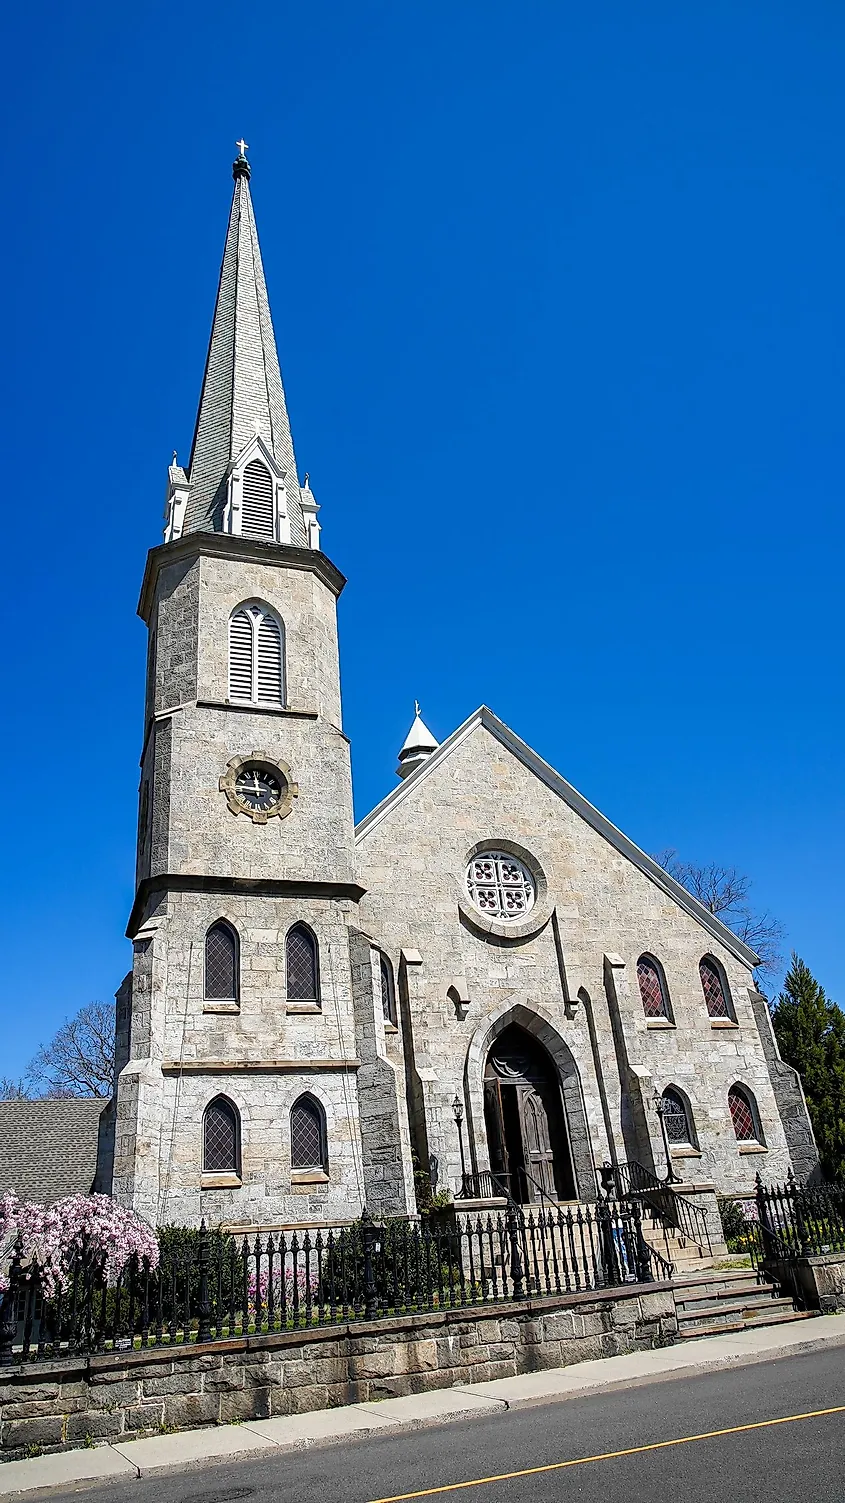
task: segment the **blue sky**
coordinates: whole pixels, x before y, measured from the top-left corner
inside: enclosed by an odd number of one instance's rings
[[[416,695],[439,738],[485,701],[647,851],[674,845],[685,859],[736,864],[831,994],[845,1001],[842,602],[845,334],[842,71],[845,64],[845,11],[833,3],[548,3],[483,0],[219,4],[63,5],[34,0],[8,14],[6,44],[16,63],[4,86],[7,228],[3,241],[5,449],[3,779],[6,859],[1,869],[3,1074],[18,1071],[67,1014],[114,991],[131,960],[123,932],[131,903],[145,642],[135,610],[146,550],[158,541],[170,450],[189,451],[230,196],[233,143],[243,132],[251,147],[254,197],[300,467],[311,471],[329,555],[350,579],[341,607],[344,700],[359,815],[389,790]]]

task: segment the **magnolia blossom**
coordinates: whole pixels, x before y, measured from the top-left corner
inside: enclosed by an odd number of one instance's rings
[[[260,1295],[261,1305],[266,1308],[270,1287],[270,1281],[267,1269],[262,1268],[260,1278],[256,1281],[255,1269],[251,1267],[248,1277],[248,1307],[250,1314],[254,1314],[256,1303],[256,1290]],[[296,1270],[296,1283],[299,1303],[304,1305],[308,1286],[313,1296],[316,1292],[319,1284],[319,1276],[317,1270],[312,1268],[307,1277],[305,1267],[301,1265]],[[287,1307],[292,1305],[294,1288],[294,1272],[292,1266],[286,1264],[284,1273],[285,1298]],[[273,1273],[273,1294],[275,1308],[280,1308],[282,1300],[282,1285],[281,1268],[275,1267]]]
[[[20,1238],[24,1263],[37,1263],[45,1291],[50,1294],[69,1286],[75,1264],[82,1255],[97,1261],[110,1285],[114,1283],[134,1255],[140,1260],[148,1259],[150,1267],[156,1267],[160,1258],[156,1233],[142,1218],[103,1195],[73,1195],[46,1206],[33,1202],[21,1202],[12,1191],[0,1198],[0,1292],[8,1287],[8,1268],[15,1242]]]

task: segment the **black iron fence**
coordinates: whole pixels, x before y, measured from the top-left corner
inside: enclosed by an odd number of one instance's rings
[[[764,1259],[777,1260],[785,1257],[812,1256],[845,1251],[845,1185],[833,1183],[802,1187],[791,1176],[785,1184],[764,1187],[758,1180],[756,1199],[756,1213],[760,1250]]]
[[[705,1211],[688,1198],[678,1194],[652,1172],[636,1161],[612,1165],[608,1164],[601,1174],[608,1179],[607,1189],[624,1200],[639,1202],[646,1216],[665,1230],[673,1232],[683,1241],[697,1245],[703,1255],[713,1252]]]
[[[474,1217],[454,1210],[437,1213],[420,1223],[397,1219],[378,1226],[367,1215],[353,1225],[241,1239],[201,1227],[196,1236],[165,1245],[158,1268],[133,1258],[115,1285],[106,1284],[100,1258],[83,1251],[58,1287],[34,1263],[26,1264],[16,1248],[0,1310],[0,1366],[64,1355],[182,1345],[448,1309],[469,1308],[541,1295],[566,1295],[668,1277],[672,1267],[645,1243],[639,1207],[602,1202],[594,1206],[522,1213],[510,1205],[505,1213]]]

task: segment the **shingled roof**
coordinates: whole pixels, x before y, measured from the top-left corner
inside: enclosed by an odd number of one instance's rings
[[[22,1199],[49,1203],[75,1193],[87,1194],[92,1190],[96,1174],[99,1121],[106,1101],[96,1099],[59,1099],[15,1100],[0,1102],[0,1195],[12,1190]]]

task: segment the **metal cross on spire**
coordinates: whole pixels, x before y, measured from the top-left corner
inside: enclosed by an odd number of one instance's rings
[[[235,142],[235,144],[238,146],[240,154],[243,157],[249,148],[247,143],[242,139]]]

